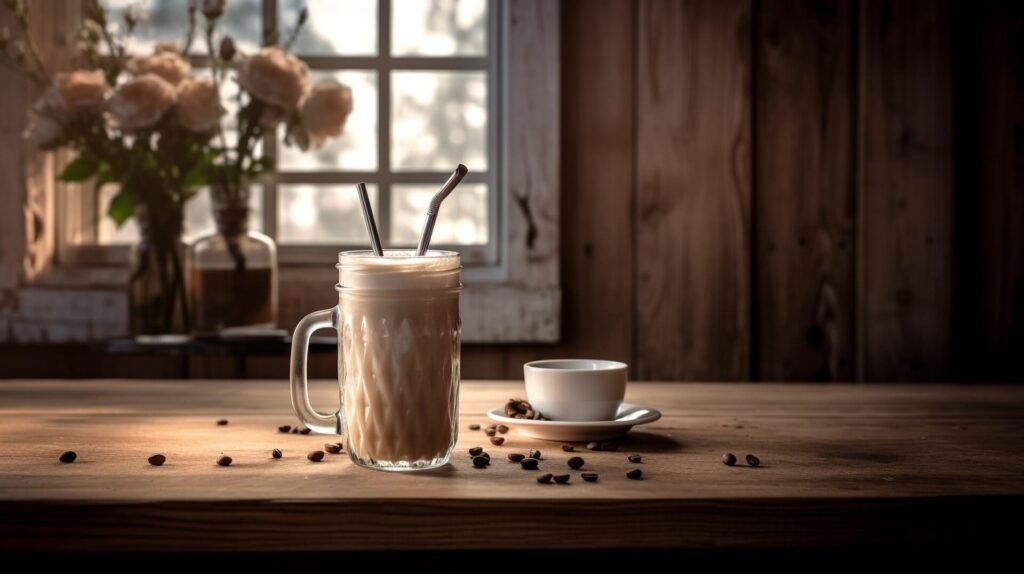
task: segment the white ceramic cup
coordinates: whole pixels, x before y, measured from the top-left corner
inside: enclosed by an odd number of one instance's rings
[[[523,365],[527,397],[534,409],[550,420],[573,421],[602,421],[614,419],[623,400],[627,381],[627,364],[615,361],[586,359],[555,359],[529,362]]]

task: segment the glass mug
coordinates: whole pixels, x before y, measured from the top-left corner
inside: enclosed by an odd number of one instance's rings
[[[429,251],[422,257],[411,251],[385,250],[383,258],[370,251],[347,251],[339,254],[338,306],[308,314],[295,328],[291,356],[291,391],[293,408],[300,421],[316,433],[343,433],[351,460],[364,467],[396,471],[436,468],[448,462],[457,437],[461,323],[459,318],[460,254],[448,251]],[[342,409],[328,416],[317,412],[309,402],[306,368],[309,339],[314,331],[333,326],[338,332],[338,376]]]

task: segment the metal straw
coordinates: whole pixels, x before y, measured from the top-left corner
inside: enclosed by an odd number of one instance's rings
[[[358,193],[366,226],[371,243],[372,248],[376,256],[383,256],[383,251],[380,239],[365,183],[357,183]]]
[[[455,188],[461,181],[468,172],[468,170],[463,164],[459,164],[447,181],[437,193],[433,197],[429,205],[426,218],[416,254],[420,256],[424,255],[428,248],[441,203]]]

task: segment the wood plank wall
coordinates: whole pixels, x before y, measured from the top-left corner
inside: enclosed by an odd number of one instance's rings
[[[926,0],[562,0],[562,229],[563,341],[557,345],[463,346],[463,375],[468,378],[519,378],[525,360],[568,356],[609,358],[629,362],[634,378],[668,380],[1024,380],[1024,3],[1008,0],[979,3]],[[159,368],[138,358],[107,357],[69,349],[60,351],[74,367],[58,376],[178,375],[176,361],[163,358]],[[252,358],[247,373],[255,377],[285,377],[286,358]],[[237,376],[231,365],[198,357],[188,366],[194,376]],[[0,361],[49,357],[53,350],[0,349]],[[318,355],[310,367],[315,376],[333,377],[334,359]],[[33,374],[29,367],[9,373]]]

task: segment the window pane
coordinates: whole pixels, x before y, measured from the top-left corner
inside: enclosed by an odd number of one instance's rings
[[[140,238],[135,220],[131,219],[119,228],[115,224],[106,214],[109,203],[118,190],[118,186],[111,184],[103,187],[100,192],[97,207],[98,243],[111,245],[135,243]],[[201,188],[186,205],[185,211],[184,238],[188,243],[203,235],[215,231],[209,192],[208,188]],[[262,231],[262,186],[254,185],[250,197],[249,226],[251,230]]]
[[[294,52],[301,55],[375,55],[377,51],[377,0],[278,0],[279,10],[279,26],[282,36],[289,34],[295,22],[299,10],[305,5],[308,11],[308,19],[293,47]]]
[[[410,71],[392,73],[392,162],[394,170],[451,170],[459,163],[464,163],[472,171],[483,171],[487,170],[487,97],[486,74],[482,72],[455,72]]]
[[[366,233],[355,184],[338,185],[280,185],[278,189],[278,243],[317,244],[369,244]],[[367,185],[372,205],[377,214],[377,185]]]
[[[353,89],[353,110],[348,119],[341,137],[328,141],[321,149],[304,151],[283,144],[284,128],[280,129],[278,153],[280,171],[344,170],[349,171],[373,171],[377,169],[377,73],[364,71],[313,72],[312,81],[331,77]]]
[[[124,30],[123,15],[130,6],[139,5],[147,17],[137,25],[134,33],[125,43],[133,54],[150,54],[156,42],[173,41],[182,46],[186,35],[188,19],[187,10],[188,2],[181,0],[101,0],[101,4],[108,9],[108,19],[115,30]],[[231,36],[242,51],[251,52],[258,48],[262,38],[261,0],[230,0],[224,15],[219,21],[219,31]],[[191,50],[192,54],[205,54],[207,50],[203,28],[206,24],[201,11],[197,11],[196,31]]]
[[[394,55],[445,56],[453,55],[468,56],[483,56],[486,51],[486,0],[392,0],[392,42]]]
[[[431,239],[431,244],[486,244],[488,240],[487,184],[462,184],[443,202]],[[391,236],[393,243],[399,245],[414,245],[418,243],[429,202],[437,190],[437,185],[393,185],[391,211],[392,215]]]

